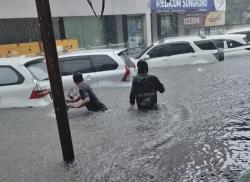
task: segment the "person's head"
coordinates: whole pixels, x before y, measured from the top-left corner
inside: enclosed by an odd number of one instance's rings
[[[79,72],[75,72],[73,75],[73,80],[75,84],[78,84],[82,82],[83,81],[84,81],[82,74]]]
[[[137,64],[138,70],[138,74],[144,73],[148,73],[148,66],[147,62],[143,60],[139,60]]]

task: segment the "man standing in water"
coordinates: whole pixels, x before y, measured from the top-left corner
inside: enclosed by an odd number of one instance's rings
[[[133,80],[130,96],[130,104],[133,105],[135,104],[135,99],[137,104],[138,109],[155,110],[157,109],[157,91],[161,92],[162,94],[165,90],[164,86],[155,75],[148,75],[148,65],[145,61],[141,60],[137,63],[138,70],[138,74]]]
[[[86,82],[85,84],[82,74],[79,72],[73,74],[73,80],[79,89],[79,95],[72,99],[68,100],[66,100],[68,108],[81,108],[86,106],[86,108],[90,111],[103,111],[107,110],[106,106],[97,98],[92,89]]]

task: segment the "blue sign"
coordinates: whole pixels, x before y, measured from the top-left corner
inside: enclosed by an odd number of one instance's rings
[[[168,3],[168,0],[151,0],[151,8],[152,12],[164,11],[183,12],[210,12],[215,10],[214,1],[215,0],[170,0]]]

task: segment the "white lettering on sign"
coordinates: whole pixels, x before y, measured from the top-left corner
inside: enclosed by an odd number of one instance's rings
[[[184,25],[193,25],[200,24],[200,17],[187,17],[189,18],[184,18]]]
[[[170,0],[170,2],[169,2],[166,0],[156,0],[156,4],[157,8],[207,8],[208,4],[208,0]]]
[[[173,8],[181,8],[182,6],[182,0],[170,0],[170,2],[167,2],[167,0],[157,0],[157,7],[159,8],[163,8],[164,6],[164,8],[168,7]]]
[[[186,8],[197,8],[195,7],[199,8],[203,7],[207,7],[208,2],[206,1],[208,0],[183,0],[183,7]]]

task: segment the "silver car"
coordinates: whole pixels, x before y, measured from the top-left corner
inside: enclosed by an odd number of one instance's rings
[[[124,82],[132,80],[132,76],[135,71],[135,66],[134,64],[127,55],[125,49],[121,50],[106,49],[104,50],[90,50],[78,51],[66,53],[59,55],[59,64],[62,77],[63,85],[65,91],[68,92],[74,85],[72,78],[73,72],[80,72],[83,74],[84,80],[94,88],[100,87],[119,86],[124,85]],[[33,62],[29,62],[26,66],[30,73],[38,80],[47,80],[47,85],[50,89],[50,87],[48,79],[48,75],[46,65],[44,59],[38,58],[40,59],[34,59]]]

